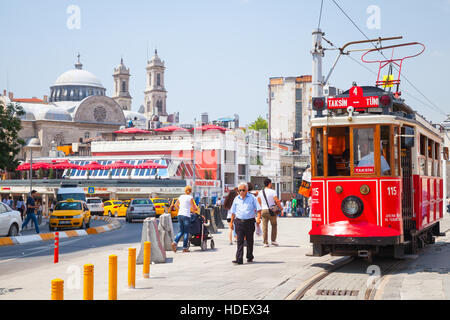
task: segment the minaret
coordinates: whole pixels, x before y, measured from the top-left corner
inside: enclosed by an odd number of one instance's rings
[[[167,116],[166,105],[167,92],[164,85],[164,74],[165,70],[164,61],[161,61],[157,54],[157,50],[155,48],[155,54],[149,62],[148,60],[146,69],[147,73],[147,78],[144,102],[145,113],[143,114],[148,118],[146,119],[151,119],[153,115],[162,116]]]
[[[114,94],[112,97],[122,108],[124,110],[131,111],[131,107],[132,99],[131,95],[129,93],[129,81],[130,75],[129,68],[127,69],[123,62],[123,58],[121,58],[121,62],[119,66],[114,69],[113,77],[114,79]]]

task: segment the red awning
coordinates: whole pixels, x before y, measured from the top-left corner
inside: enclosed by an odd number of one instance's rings
[[[175,126],[167,126],[162,128],[154,129],[154,131],[159,132],[166,132],[183,131],[188,131],[190,130],[181,127]]]
[[[80,166],[76,164],[72,163],[68,162],[70,161],[65,161],[63,162],[58,162],[51,165],[51,168],[54,169],[78,169]]]
[[[130,127],[132,128],[121,129],[123,130],[114,131],[114,133],[121,134],[147,134],[152,132],[145,130],[134,127]]]
[[[92,162],[83,166],[81,166],[77,169],[82,170],[103,170],[105,169],[105,165],[101,165],[101,164],[95,161]]]
[[[135,168],[140,169],[160,169],[167,168],[167,166],[156,163],[150,160],[147,160],[146,162],[136,165]]]
[[[111,164],[105,165],[102,167],[105,169],[125,169],[136,168],[136,166],[119,160]]]
[[[214,130],[218,130],[222,132],[222,133],[228,130],[228,129],[225,128],[220,126],[214,125],[208,124],[210,125],[205,125],[195,128],[195,130],[205,131]]]
[[[32,168],[32,170],[47,169],[51,168],[51,164],[42,162],[37,162],[39,163],[33,163]],[[16,171],[25,171],[30,170],[30,163],[25,163],[21,165],[19,165],[16,169]]]

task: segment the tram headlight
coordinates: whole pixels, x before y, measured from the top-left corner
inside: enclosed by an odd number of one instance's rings
[[[364,207],[363,203],[361,199],[355,196],[350,196],[345,198],[342,202],[341,209],[345,216],[349,218],[354,219],[358,217],[362,214]]]

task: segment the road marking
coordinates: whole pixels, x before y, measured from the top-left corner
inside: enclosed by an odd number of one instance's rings
[[[22,255],[16,257],[5,260],[0,261],[0,264],[3,263],[21,258],[26,257],[37,254],[44,251],[53,249],[54,248],[54,244],[49,244],[48,246],[44,246],[33,248],[24,249],[24,251],[28,251],[32,250],[35,251],[27,254],[22,253]],[[79,238],[75,239],[62,242],[60,242],[60,247],[79,241],[83,239],[84,238]],[[42,248],[44,249],[37,251],[34,250]]]

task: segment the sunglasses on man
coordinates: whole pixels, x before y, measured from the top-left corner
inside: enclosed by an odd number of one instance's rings
[[[238,191],[241,192],[245,192],[247,190],[243,189],[239,189]]]

